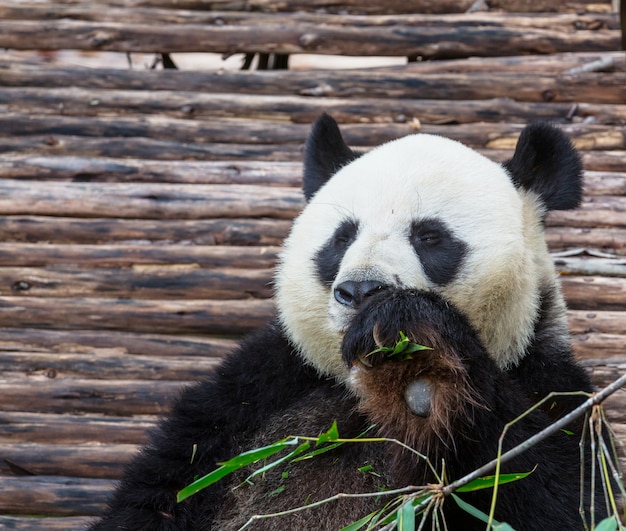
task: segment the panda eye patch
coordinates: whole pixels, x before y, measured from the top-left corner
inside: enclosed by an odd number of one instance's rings
[[[339,270],[340,265],[347,250],[357,237],[358,229],[358,222],[351,220],[344,220],[337,228],[331,237],[317,253],[314,259],[318,277],[324,284],[332,284]]]
[[[456,277],[467,251],[467,246],[463,241],[456,237],[443,221],[434,219],[424,219],[413,222],[409,238],[422,266],[424,272],[431,282],[440,286],[448,284]]]

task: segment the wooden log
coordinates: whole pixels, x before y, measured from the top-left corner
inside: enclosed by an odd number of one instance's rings
[[[621,196],[626,195],[626,172],[605,172],[587,171],[584,175],[584,194],[589,196],[592,195],[612,195]]]
[[[573,334],[584,334],[597,333],[623,335],[626,328],[626,312],[620,311],[571,310],[568,310],[568,323]]]
[[[14,266],[33,267],[56,266],[76,264],[83,268],[126,268],[134,266],[163,266],[175,264],[185,264],[207,269],[216,268],[269,269],[274,267],[280,248],[276,246],[220,246],[173,244],[158,245],[124,244],[81,245],[77,244],[13,244],[0,242],[0,267]]]
[[[293,24],[276,23],[241,25],[160,24],[145,20],[141,23],[94,22],[64,19],[51,21],[0,20],[0,47],[21,50],[44,49],[58,50],[63,49],[157,53],[161,52],[266,53],[294,54],[301,53],[365,56],[393,56],[420,57],[426,59],[460,58],[478,55],[517,55],[543,53],[598,51],[613,51],[620,48],[620,31],[567,28],[550,29],[522,24],[514,26],[515,15],[511,15],[508,27],[503,27],[500,21],[484,29],[484,15],[477,20],[483,24],[473,25],[470,17],[460,19],[464,24],[445,24],[445,15],[433,19],[436,25],[417,26],[397,23],[392,26],[345,27],[316,22]]]
[[[504,97],[488,99],[455,101],[425,99],[335,98],[312,98],[304,96],[284,96],[241,94],[213,94],[179,91],[113,90],[72,88],[9,87],[0,89],[0,103],[8,112],[28,114],[62,114],[66,116],[105,116],[138,114],[161,114],[181,119],[234,118],[267,119],[309,124],[324,110],[341,123],[408,123],[417,118],[422,124],[459,123],[514,121],[530,122],[539,119],[561,122],[591,120],[597,124],[612,124],[626,120],[626,105],[558,102],[547,103],[535,102],[520,102]]]
[[[176,91],[183,87],[188,91],[201,93],[206,90],[207,82],[206,76],[215,78],[215,72],[183,71],[136,70],[100,67],[95,70],[61,62],[48,63],[37,60],[25,60],[24,56],[7,50],[0,60],[0,69],[3,74],[0,78],[0,86],[17,87],[37,86],[50,88],[77,87],[100,89],[161,90]],[[516,74],[521,82],[526,75],[544,77],[547,71],[563,74],[565,78],[593,75],[600,71],[618,73],[623,60],[623,54],[618,51],[597,53],[593,52],[565,53],[546,55],[499,57],[474,57],[457,60],[423,61],[402,66],[367,68],[367,72],[374,73],[378,79],[384,79],[386,74],[408,71],[413,78],[433,78],[432,74],[457,74],[462,75],[487,73],[496,76],[500,74]],[[265,76],[258,76],[259,72],[246,72],[259,82],[275,76],[276,72],[264,72]],[[589,71],[586,67],[605,60],[610,64],[602,70]],[[356,81],[367,73],[362,69],[351,69],[351,75]],[[305,75],[292,70],[281,73],[290,79]],[[316,74],[330,75],[334,70],[316,70]],[[245,92],[259,93],[251,85]],[[276,82],[277,94],[285,91]],[[428,99],[438,99],[438,96],[427,96]],[[219,93],[224,91],[217,91],[211,86],[212,92]],[[224,70],[224,74],[237,73]],[[243,92],[238,90],[229,94],[234,94]]]
[[[608,229],[589,227],[584,228],[559,226],[552,225],[547,228],[546,235],[546,240],[549,246],[552,251],[560,251],[573,248],[581,248],[596,249],[620,255],[626,255],[626,230],[617,228],[608,228]]]
[[[173,137],[182,142],[206,143],[301,144],[306,140],[310,130],[310,124],[289,124],[257,120],[214,119],[209,121],[197,120],[193,121],[162,117],[88,117],[42,116],[8,113],[0,118],[0,126],[6,136],[42,134],[59,135],[78,135],[90,137],[139,137],[166,140]],[[361,146],[375,146],[394,139],[418,132],[445,136],[459,141],[476,149],[514,149],[524,124],[492,123],[450,124],[446,125],[430,124],[417,125],[412,123],[346,124],[342,125],[342,133],[348,145]],[[611,125],[577,124],[560,126],[569,135],[579,150],[622,150],[626,148],[626,133]]]
[[[118,479],[122,474],[123,468],[137,452],[138,446],[130,444],[74,445],[22,443],[14,444],[0,443],[0,455],[4,456],[0,464],[0,474],[7,475],[17,468],[25,475],[42,476],[66,476],[105,479]]]
[[[70,217],[94,217],[160,219],[201,219],[221,217],[262,217],[291,219],[301,210],[304,202],[301,192],[297,189],[259,186],[255,185],[185,185],[145,183],[84,183],[38,182],[34,187],[33,182],[9,180],[0,182],[0,215],[45,215],[54,216],[60,213]]]
[[[273,314],[274,308],[271,300],[176,301],[170,300],[119,300],[96,298],[61,298],[47,299],[23,297],[0,297],[0,327],[29,327],[66,330],[76,329],[109,330],[122,330],[140,333],[166,333],[183,334],[187,333],[210,334],[241,334],[264,325]]]
[[[266,269],[200,268],[195,265],[170,264],[162,266],[134,266],[130,268],[108,268],[86,269],[77,267],[29,268],[0,267],[0,296],[47,297],[92,297],[176,300],[201,299],[266,299],[272,296],[271,284],[273,277],[273,269]]]
[[[34,375],[28,377],[9,375],[0,378],[0,387],[3,391],[0,397],[0,405],[3,411],[12,412],[24,411],[61,414],[94,413],[100,415],[127,416],[142,415],[162,415],[168,410],[169,406],[184,386],[192,382],[172,381],[129,380],[115,381],[62,378],[53,379],[40,375]]]
[[[146,355],[167,358],[188,357],[219,358],[234,349],[236,345],[235,340],[200,336],[194,336],[155,334],[143,334],[124,331],[108,331],[104,333],[97,330],[49,330],[33,328],[6,328],[0,328],[0,350],[17,352],[82,353],[88,356],[96,349],[116,349],[130,355]]]
[[[348,0],[340,2],[329,0],[289,0],[278,3],[274,0],[249,0],[245,5],[251,7],[255,10],[272,11],[279,9],[283,11],[317,10],[322,9],[334,12],[353,11],[371,13],[389,12],[396,13],[443,13],[466,12],[474,3],[446,0],[436,5],[434,3],[421,0],[410,0],[405,3],[395,0],[390,2],[380,3],[369,0]],[[583,0],[570,0],[565,2],[558,0],[490,0],[489,7],[512,11],[534,12],[553,11],[567,12],[571,10],[590,9],[594,6],[603,12],[611,10],[606,0],[594,3]],[[236,1],[224,0],[215,4],[236,5]],[[150,0],[150,4],[157,2],[162,4],[163,0]],[[195,0],[182,0],[182,2],[192,2]],[[139,1],[143,4],[147,0],[130,0]]]
[[[15,155],[4,157],[0,162],[0,178],[9,179],[65,180],[83,182],[149,182],[191,184],[250,184],[270,186],[301,186],[302,163],[297,162],[231,161],[161,161],[125,159],[79,157],[75,156],[60,156],[56,157]],[[584,181],[584,195],[626,195],[626,172],[610,172],[586,171]]]
[[[297,161],[302,159],[302,146],[293,144],[269,145],[178,142],[170,140],[137,137],[123,138],[119,137],[107,138],[93,138],[71,135],[49,134],[35,134],[26,136],[10,137],[2,137],[0,144],[0,154],[61,155],[72,155],[92,157],[133,158],[159,160],[239,160]]]
[[[592,227],[606,228],[607,227],[613,227],[626,228],[626,220],[623,211],[615,211],[611,209],[589,209],[583,209],[571,211],[555,211],[550,214],[550,226],[566,226],[571,228]]]
[[[94,516],[99,514],[106,508],[106,501],[115,484],[113,480],[105,479],[46,476],[18,477],[6,476],[1,478],[3,487],[0,491],[0,513],[15,515],[43,515],[66,516],[80,515]]]
[[[58,0],[54,16],[58,17],[56,10],[60,11],[63,15],[84,18],[93,11],[94,6],[101,7],[103,3],[109,11],[121,11],[111,6],[124,6],[129,14],[129,21],[137,21],[132,15],[136,10],[143,21],[148,13],[157,12],[156,21],[177,23],[193,21],[192,16],[197,14],[199,22],[210,23],[215,20],[205,13],[227,11],[220,14],[228,19],[238,12],[253,11],[258,15],[262,13],[299,12],[328,13],[365,13],[369,14],[410,13],[463,13],[470,8],[474,0],[443,0],[435,5],[424,0],[411,0],[404,3],[397,0],[393,0],[382,5],[374,2],[339,2],[324,0],[289,2],[281,2],[261,0],[242,1],[232,0],[221,1],[191,0],[177,0],[176,4],[177,9],[194,10],[190,13],[172,9],[172,3],[165,0],[156,1],[144,0],[105,0],[98,0],[90,3],[73,1],[71,6],[64,6]],[[31,5],[21,9],[17,6],[9,4],[1,14],[8,18],[33,18],[36,6]],[[98,14],[93,14],[88,20],[98,20]],[[167,12],[172,12],[171,17],[167,16]],[[159,18],[159,12],[163,12]]]
[[[370,0],[347,0],[340,2],[333,0],[286,0],[278,2],[273,0],[177,0],[176,5],[178,9],[224,11],[243,11],[248,10],[258,12],[297,12],[306,11],[330,13],[357,13],[376,14],[399,13],[465,13],[473,4],[475,0],[445,0],[435,3],[424,0],[409,0],[405,2],[394,0],[382,3]],[[489,3],[501,10],[533,12],[538,11],[578,12],[582,10],[589,11],[610,12],[611,8],[610,0],[600,0],[593,2],[582,0],[569,0],[565,2],[553,0],[493,0]],[[172,3],[168,0],[93,0],[89,2],[82,0],[71,0],[72,4],[99,4],[107,7],[118,6],[137,8],[157,7],[172,8]]]
[[[82,219],[63,217],[26,216],[0,216],[0,241],[9,242],[39,242],[71,244],[88,244],[112,242],[118,242],[134,244],[183,242],[188,244],[207,245],[279,245],[286,236],[291,226],[291,220],[279,220],[231,218],[221,218],[210,220],[149,220],[127,219]]]
[[[548,75],[541,71],[520,75],[519,69],[524,69],[518,64],[513,65],[519,70],[503,71],[495,69],[465,72],[451,71],[422,71],[421,65],[437,64],[436,63],[412,63],[400,67],[351,70],[349,83],[344,72],[335,70],[317,70],[314,77],[307,71],[281,71],[280,75],[274,72],[241,71],[201,72],[167,71],[167,75],[152,71],[139,72],[99,68],[100,78],[89,72],[81,72],[74,68],[42,68],[46,75],[28,70],[22,65],[0,64],[3,75],[0,79],[0,85],[20,87],[29,85],[66,88],[67,84],[87,88],[101,89],[164,90],[177,91],[182,85],[186,91],[203,92],[209,85],[213,94],[295,95],[333,97],[361,97],[366,94],[371,98],[458,100],[486,100],[496,98],[510,98],[519,101],[561,103],[623,104],[622,91],[626,72]],[[458,61],[449,61],[450,68],[457,68]]]
[[[0,360],[0,368],[3,374],[16,374],[25,373],[29,377],[40,375],[49,378],[68,378],[128,380],[149,380],[190,381],[197,380],[210,373],[218,364],[219,358],[198,356],[188,357],[162,357],[150,355],[130,356],[125,353],[123,348],[109,348],[77,353],[69,352],[5,352]]]
[[[97,69],[97,75],[87,69],[39,67],[39,71],[33,71],[22,65],[0,63],[0,85],[21,87],[28,85],[65,88],[69,86],[88,88],[109,88],[177,91],[182,86],[188,91],[203,92],[209,85],[213,94],[300,95],[311,97],[361,97],[366,94],[371,98],[458,100],[477,100],[503,98],[532,102],[569,103],[623,104],[623,87],[626,82],[626,72],[566,74],[546,74],[545,70],[520,75],[521,66],[515,62],[509,71],[501,71],[488,64],[479,63],[482,67],[476,71],[466,72],[456,70],[459,61],[444,62],[443,71],[424,71],[423,64],[434,70],[433,63],[414,63],[392,68],[375,68],[351,70],[349,77],[341,70],[316,70],[313,77],[309,71],[295,71],[291,70],[276,72],[241,71],[199,72],[169,71],[165,74],[157,71],[127,71],[116,69]]]
[[[92,519],[88,517],[49,517],[45,518],[37,517],[32,517],[0,516],[0,527],[7,531],[19,530],[22,531],[84,531]]]
[[[0,421],[2,428],[0,432],[0,444],[19,444],[28,443],[74,445],[85,444],[97,442],[101,443],[127,445],[138,445],[147,443],[149,430],[155,426],[158,417],[149,415],[128,417],[123,417],[100,415],[79,415],[67,413],[55,414],[18,411],[12,412],[0,411]]]
[[[579,12],[590,9],[599,9],[603,12],[610,11],[611,7],[607,2],[601,2],[595,3],[580,1],[563,2],[560,0],[489,0],[489,9],[501,9],[510,12],[560,12],[572,10]]]
[[[442,13],[435,17],[430,14],[417,11],[390,15],[375,15],[331,14],[320,12],[274,10],[271,14],[260,12],[251,13],[249,7],[239,11],[202,10],[194,11],[175,9],[148,8],[134,9],[128,6],[121,8],[109,5],[107,9],[91,4],[56,5],[53,11],[46,5],[6,1],[0,8],[0,19],[19,21],[56,21],[69,20],[99,23],[113,23],[142,26],[146,24],[206,26],[213,27],[234,26],[244,28],[260,28],[284,25],[307,28],[321,26],[332,28],[342,28],[353,27],[367,31],[378,28],[399,27],[417,27],[462,28],[468,26],[485,28],[527,28],[559,30],[575,33],[581,30],[619,30],[619,23],[615,14],[585,13],[558,14],[554,13],[528,15],[522,12],[513,14],[494,11],[490,12],[480,11],[469,14]]]
[[[182,160],[160,161],[134,159],[98,158],[71,156],[48,157],[44,156],[18,156],[5,156],[0,162],[0,178],[51,180],[68,180],[78,182],[150,182],[188,184],[249,184],[271,186],[286,186],[301,187],[302,166],[300,162],[228,161],[186,161]],[[610,175],[605,179],[610,182]]]
[[[222,120],[200,121],[148,116],[101,117],[32,116],[9,113],[0,116],[0,127],[3,135],[74,135],[92,137],[129,137],[152,138],[166,140],[174,137],[180,142],[207,143],[234,143],[275,144],[302,143],[311,126],[298,124],[271,123],[256,121]],[[411,130],[409,125],[395,124],[387,126],[387,139],[408,134]]]
[[[558,272],[563,275],[575,275],[585,277],[596,275],[606,277],[619,277],[626,278],[626,259],[610,258],[582,257],[580,256],[558,256],[553,258],[555,266]]]
[[[623,357],[626,352],[626,334],[621,334],[586,333],[572,336],[572,344],[575,355],[581,360],[596,359],[605,361],[614,358]],[[611,382],[600,382],[601,384],[605,385]]]

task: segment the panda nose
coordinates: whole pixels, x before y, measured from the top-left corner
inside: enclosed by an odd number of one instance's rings
[[[341,283],[334,289],[334,298],[341,304],[355,309],[359,308],[366,298],[387,287],[386,285],[377,281],[346,281]]]

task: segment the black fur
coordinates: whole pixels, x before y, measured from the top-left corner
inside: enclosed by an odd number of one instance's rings
[[[304,160],[303,193],[308,202],[318,190],[341,168],[360,156],[346,145],[336,122],[333,118],[326,114],[322,114],[315,122],[305,147]]]
[[[553,210],[566,210],[576,208],[580,204],[582,197],[582,163],[575,149],[569,139],[559,129],[544,123],[536,123],[525,127],[520,136],[512,159],[503,164],[511,174],[514,183],[517,187],[534,192],[540,197],[548,211]]]
[[[277,326],[271,324],[246,339],[237,351],[228,356],[210,378],[184,391],[174,406],[172,412],[152,435],[150,442],[126,469],[123,480],[111,499],[103,519],[90,528],[95,531],[124,530],[167,531],[212,529],[211,523],[219,507],[219,501],[226,491],[226,484],[220,483],[181,503],[176,503],[176,492],[193,481],[196,475],[203,475],[216,468],[217,463],[238,453],[238,441],[259,428],[273,413],[290,407],[292,403],[306,396],[322,384],[320,379],[313,369],[303,365]],[[194,444],[198,450],[192,459]]]

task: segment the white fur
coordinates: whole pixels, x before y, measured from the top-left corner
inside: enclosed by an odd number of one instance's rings
[[[458,142],[436,136],[420,134],[405,137],[376,148],[340,170],[312,199],[295,222],[290,235],[285,242],[276,278],[276,297],[280,318],[289,336],[306,360],[323,373],[343,378],[348,374],[340,356],[342,333],[350,322],[353,310],[336,302],[332,288],[345,280],[376,279],[395,286],[436,291],[464,312],[478,331],[490,355],[502,368],[516,363],[522,355],[531,335],[539,304],[539,288],[547,282],[554,284],[554,275],[540,225],[541,207],[532,196],[518,193],[503,167]],[[409,241],[411,223],[419,218],[440,218],[469,248],[456,280],[439,288],[427,278]],[[344,219],[353,219],[359,222],[359,236],[346,252],[333,287],[323,286],[316,274],[314,258]]]

